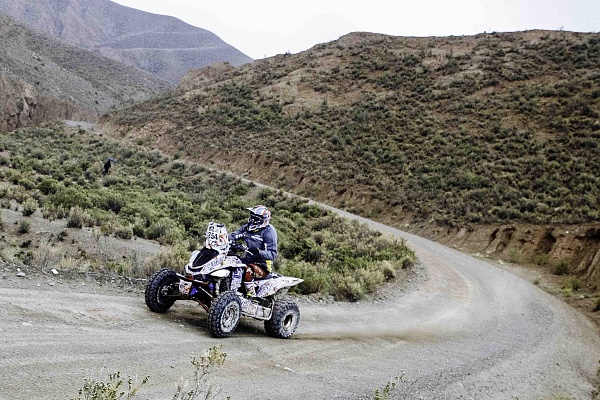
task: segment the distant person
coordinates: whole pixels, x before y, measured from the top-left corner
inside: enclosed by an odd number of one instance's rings
[[[104,164],[103,171],[103,175],[109,174],[108,173],[112,165],[112,162],[116,162],[116,160],[112,158],[108,158],[106,162]]]
[[[254,278],[260,279],[267,277],[273,270],[273,263],[277,255],[277,233],[275,228],[270,223],[271,213],[264,205],[259,205],[246,209],[251,212],[247,223],[228,236],[231,241],[243,241],[248,248],[248,254],[244,256],[241,260],[247,267],[244,276],[244,284],[247,296],[251,297],[255,295]]]

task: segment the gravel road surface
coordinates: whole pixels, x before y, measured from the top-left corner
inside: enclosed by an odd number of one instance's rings
[[[213,378],[213,382],[222,388],[221,398],[244,399],[357,399],[372,397],[374,391],[399,375],[403,376],[391,397],[411,399],[553,399],[563,396],[573,399],[590,399],[597,382],[596,372],[600,364],[600,336],[595,326],[579,313],[529,282],[481,260],[418,237],[378,224],[370,223],[372,227],[406,239],[419,256],[422,274],[409,288],[391,292],[381,300],[356,303],[321,303],[301,299],[301,320],[298,332],[289,340],[267,338],[261,322],[244,319],[233,337],[219,340],[209,337],[205,311],[190,302],[178,302],[166,315],[155,314],[146,309],[141,288],[121,289],[84,280],[62,280],[60,276],[17,277],[15,270],[0,269],[0,400],[67,399],[75,397],[85,378],[105,381],[108,374],[119,371],[125,377],[151,378],[141,389],[139,399],[171,399],[180,378],[192,379],[191,356],[219,343],[227,354],[227,362]]]

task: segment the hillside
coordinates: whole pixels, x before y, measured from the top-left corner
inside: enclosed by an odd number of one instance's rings
[[[90,52],[69,45],[36,32],[18,23],[8,16],[0,14],[0,132],[53,119],[87,119],[94,118],[115,106],[141,101],[172,88],[169,83],[144,73],[138,69],[127,66]]]
[[[14,212],[0,212],[0,231],[0,262],[17,260],[35,268],[42,263],[46,269],[77,270],[84,264],[93,272],[114,272],[125,277],[146,279],[157,270],[169,266],[179,272],[192,251],[198,249],[210,220],[226,224],[230,233],[248,220],[247,207],[265,203],[272,211],[279,238],[278,256],[274,266],[278,272],[303,278],[305,283],[294,290],[307,294],[317,294],[345,300],[360,300],[391,279],[410,274],[415,253],[401,240],[394,240],[361,224],[347,220],[306,201],[267,189],[260,189],[251,184],[196,164],[166,156],[159,151],[146,149],[76,127],[68,127],[56,122],[0,134],[0,207]],[[103,174],[103,162],[110,156],[117,160],[107,174]],[[158,244],[165,246],[155,260],[140,259],[159,251]],[[145,244],[126,242],[138,239],[145,239]],[[35,223],[38,227],[36,232],[29,228]]]
[[[190,70],[199,68],[221,61],[237,65],[252,62],[251,58],[224,42],[212,32],[192,26],[172,17],[153,14],[119,5],[108,0],[64,0],[51,2],[42,0],[0,0],[0,10],[29,26],[75,46],[93,51],[115,60],[141,69],[162,79],[177,83],[180,78]]]
[[[562,265],[593,280],[599,279],[600,223],[600,86],[600,35],[565,32],[531,31],[526,32],[440,38],[406,38],[356,32],[296,55],[281,55],[237,68],[222,66],[198,70],[184,79],[178,95],[161,97],[137,107],[114,112],[104,119],[105,131],[219,167],[407,229],[422,227],[424,233],[464,248],[498,257],[555,266]]]

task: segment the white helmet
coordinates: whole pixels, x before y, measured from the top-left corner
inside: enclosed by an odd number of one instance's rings
[[[271,216],[271,212],[263,205],[259,205],[246,209],[250,211],[250,215],[248,221],[248,230],[253,231],[263,228],[269,225]]]
[[[227,231],[225,225],[214,222],[210,222],[205,235],[206,239],[205,246],[208,248],[216,250],[221,254],[227,254],[229,249],[229,240]]]

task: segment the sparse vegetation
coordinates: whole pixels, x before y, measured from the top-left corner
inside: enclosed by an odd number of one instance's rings
[[[18,232],[21,234],[25,234],[29,232],[30,230],[31,224],[28,220],[22,219],[18,224]]]
[[[225,362],[227,354],[221,350],[221,346],[214,346],[205,351],[203,355],[199,357],[192,356],[191,363],[194,368],[194,373],[191,382],[186,380],[182,376],[178,383],[176,391],[172,399],[175,400],[196,400],[198,399],[209,400],[217,398],[220,390],[210,383],[209,379],[210,375],[216,373]],[[120,372],[116,372],[109,375],[107,383],[101,380],[85,379],[84,385],[78,392],[78,396],[72,398],[72,400],[114,400],[125,399],[130,400],[138,397],[139,392],[143,385],[147,383],[151,376],[146,376],[139,384],[132,378],[127,379],[127,388],[124,388],[125,381]]]
[[[568,274],[569,270],[569,265],[568,261],[564,260],[562,260],[557,263],[556,263],[554,267],[554,271],[553,271],[555,275],[564,275]]]
[[[574,292],[578,291],[581,287],[581,283],[580,283],[579,279],[578,279],[574,277],[569,277],[567,280],[566,284],[566,288],[567,288]]]
[[[38,207],[38,201],[32,198],[28,198],[28,199],[24,201],[22,205],[23,207],[22,214],[25,216],[30,216],[36,211]]]
[[[20,204],[25,209],[42,208],[42,215],[49,219],[66,218],[66,227],[79,229],[88,228],[98,231],[98,246],[102,246],[102,236],[108,235],[128,240],[135,236],[156,241],[171,248],[169,252],[152,258],[146,267],[105,257],[97,261],[95,268],[133,277],[147,277],[155,270],[166,266],[177,270],[188,260],[190,250],[198,247],[209,220],[225,223],[231,231],[247,220],[247,207],[260,202],[273,210],[272,223],[278,228],[280,248],[276,268],[279,272],[297,275],[306,279],[306,284],[295,288],[303,293],[319,292],[332,295],[341,300],[358,300],[370,293],[380,284],[393,278],[397,271],[414,262],[414,253],[403,243],[369,230],[365,226],[344,220],[325,210],[276,191],[256,188],[235,178],[180,160],[174,160],[156,151],[150,151],[75,130],[67,133],[60,124],[43,127],[24,129],[0,136],[0,148],[6,153],[6,163],[0,166],[0,179],[10,180],[12,185],[0,191],[1,198]],[[106,176],[102,175],[102,162],[109,155],[119,160]],[[26,219],[21,221],[20,231],[25,234],[31,229]],[[29,157],[32,149],[46,149],[36,157]],[[81,249],[81,257],[86,257],[90,249]],[[24,259],[34,260],[34,253]]]
[[[600,112],[600,75],[595,67],[600,61],[600,41],[597,34],[533,31],[468,37],[432,38],[407,38],[370,34],[355,34],[296,55],[274,57],[197,82],[202,97],[184,93],[158,98],[136,107],[112,113],[106,120],[122,126],[121,132],[135,140],[160,121],[163,134],[158,142],[147,142],[147,146],[157,146],[205,160],[214,153],[210,150],[217,142],[219,152],[238,161],[226,164],[239,172],[252,171],[254,176],[288,190],[333,202],[348,209],[389,221],[394,215],[418,221],[465,224],[496,223],[574,224],[600,221],[600,140],[597,123]]]
[[[144,378],[139,385],[134,382],[132,378],[127,379],[127,389],[123,388],[125,381],[121,376],[120,372],[117,372],[109,375],[107,382],[86,379],[83,387],[78,391],[78,396],[73,398],[73,400],[118,400],[124,398],[128,400],[135,398],[139,390],[147,381],[149,377]]]
[[[392,398],[400,398],[396,396],[390,397],[393,395],[397,385],[403,380],[404,374],[395,377],[393,380],[388,381],[385,386],[380,389],[375,389],[373,396],[373,400],[388,400]]]
[[[597,312],[600,311],[600,298],[597,298],[595,302],[594,309],[593,307],[593,312]]]
[[[178,384],[173,400],[193,400],[200,399],[208,400],[217,398],[221,390],[213,385],[208,381],[209,376],[217,371],[225,363],[227,354],[221,350],[221,345],[209,348],[200,358],[192,356],[191,363],[194,368],[194,374],[191,383],[185,381],[182,377]]]

